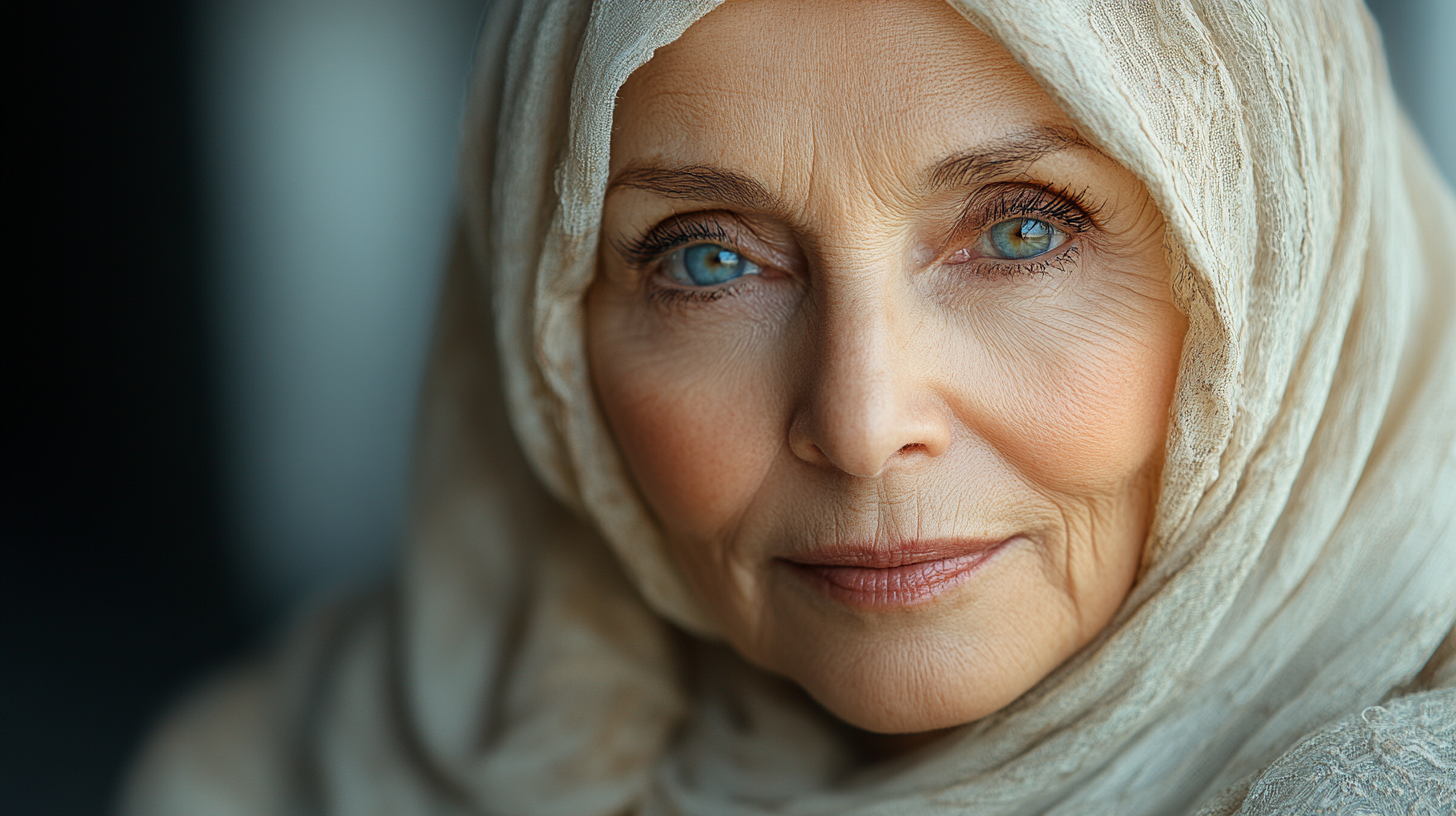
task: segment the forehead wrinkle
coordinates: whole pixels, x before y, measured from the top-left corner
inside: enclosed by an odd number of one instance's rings
[[[922,199],[912,176],[917,163],[895,154],[904,149],[902,140],[846,140],[820,134],[815,138],[833,147],[816,149],[804,171],[807,177],[799,205],[810,222],[819,226],[805,241],[821,261],[834,257],[836,265],[875,266],[900,253],[904,226],[914,220]]]
[[[622,154],[617,137],[624,124],[614,125],[612,165],[617,165],[607,187],[607,195],[619,189],[635,188],[676,200],[731,204],[747,209],[789,213],[793,185],[788,176],[794,163],[787,151],[798,142],[782,119],[791,112],[780,109],[776,118],[745,114],[760,109],[765,100],[751,88],[709,87],[700,82],[681,81],[669,70],[631,77],[634,130],[649,122],[647,143],[659,146],[649,156]],[[736,127],[746,137],[723,146],[713,140],[725,127]],[[625,109],[619,96],[617,116],[622,116]],[[655,57],[645,68],[657,68]],[[762,160],[772,157],[772,166]]]

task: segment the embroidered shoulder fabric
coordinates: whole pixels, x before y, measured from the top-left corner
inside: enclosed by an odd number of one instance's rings
[[[1206,816],[1273,816],[1285,814],[1319,814],[1323,816],[1446,816],[1456,812],[1456,689],[1444,689],[1398,698],[1384,706],[1372,706],[1306,738],[1272,764],[1247,789],[1246,795],[1234,790],[1199,815]]]

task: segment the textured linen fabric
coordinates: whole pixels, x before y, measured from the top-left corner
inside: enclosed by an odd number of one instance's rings
[[[1008,707],[904,758],[877,764],[855,758],[843,727],[788,684],[749,667],[713,640],[713,626],[667,558],[660,535],[627,475],[591,395],[583,345],[583,295],[593,276],[615,96],[629,74],[716,4],[704,1],[500,0],[485,23],[466,117],[460,222],[421,413],[413,535],[401,579],[376,595],[322,609],[264,661],[207,689],[160,729],[132,775],[124,806],[128,813],[687,814],[1207,814],[1450,812],[1456,580],[1456,203],[1396,108],[1374,26],[1358,1],[955,0],[952,5],[1007,48],[1097,146],[1145,182],[1165,216],[1170,284],[1189,323],[1171,417],[1164,481],[1137,585],[1099,638]]]

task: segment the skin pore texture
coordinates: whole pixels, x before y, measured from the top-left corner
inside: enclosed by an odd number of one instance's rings
[[[898,735],[973,722],[1009,704],[1096,636],[1112,618],[1134,581],[1154,507],[1185,321],[1172,302],[1160,215],[1140,181],[1082,139],[1070,120],[1005,50],[938,0],[795,3],[741,0],[709,13],[632,75],[617,100],[599,266],[588,300],[589,360],[600,405],[638,488],[663,529],[673,559],[736,650],[750,662],[795,681],[837,717],[868,731]]]

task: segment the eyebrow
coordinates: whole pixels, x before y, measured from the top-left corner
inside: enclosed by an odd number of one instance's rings
[[[928,176],[933,188],[972,186],[1002,175],[1016,168],[1025,167],[1046,156],[1070,149],[1097,150],[1074,130],[1065,127],[1039,126],[991,143],[954,154],[936,163]]]
[[[756,180],[734,172],[705,165],[696,165],[668,168],[658,166],[630,164],[608,183],[607,192],[624,188],[638,189],[673,199],[722,203],[752,210],[770,210],[778,208],[779,200]],[[1017,167],[1024,167],[1048,155],[1070,149],[1096,150],[1070,127],[1039,126],[991,143],[954,154],[936,163],[928,173],[932,188],[973,186]]]
[[[640,189],[673,199],[720,202],[754,210],[766,210],[775,208],[778,200],[763,185],[751,178],[729,171],[704,165],[696,165],[674,168],[630,165],[608,184],[607,192],[620,188]]]

